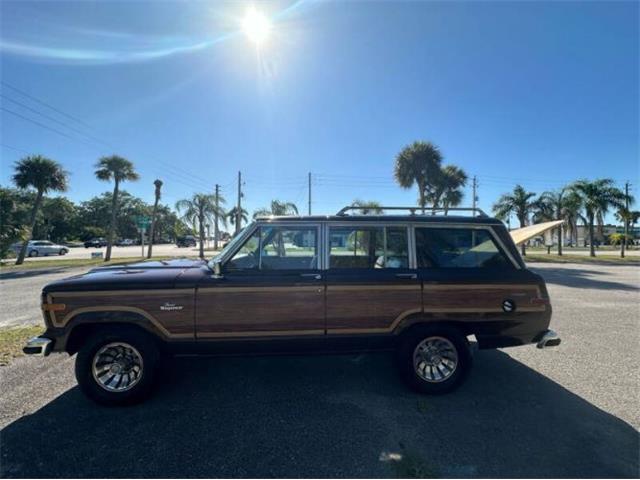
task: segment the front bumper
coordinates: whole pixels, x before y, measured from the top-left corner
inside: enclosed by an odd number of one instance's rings
[[[23,352],[28,355],[43,356],[47,356],[51,353],[53,346],[53,342],[51,339],[44,337],[34,337],[29,340],[23,348]]]

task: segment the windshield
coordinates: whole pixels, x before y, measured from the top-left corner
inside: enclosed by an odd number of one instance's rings
[[[213,257],[208,261],[208,265],[211,270],[213,270],[213,266],[214,262],[223,257],[225,253],[235,248],[239,241],[242,237],[243,232],[248,228],[253,227],[253,222],[240,230],[218,254]]]

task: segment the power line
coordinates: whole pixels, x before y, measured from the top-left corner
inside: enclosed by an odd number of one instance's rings
[[[2,143],[0,143],[0,147],[1,146],[15,151],[24,153],[28,155],[31,153],[27,151],[19,148],[15,147]]]
[[[42,100],[39,99],[27,93],[16,87],[11,85],[4,81],[0,81],[0,83],[6,87],[11,89],[27,98],[28,98],[66,117],[86,127],[91,129],[92,127],[82,120],[55,107]]]

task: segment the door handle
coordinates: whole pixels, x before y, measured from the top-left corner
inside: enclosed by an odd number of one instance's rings
[[[395,275],[398,278],[406,279],[410,279],[414,280],[417,279],[417,274],[413,273],[399,273]]]
[[[308,273],[306,274],[300,274],[301,277],[306,278],[312,278],[316,280],[320,280],[322,279],[322,275],[320,274],[312,273]]]

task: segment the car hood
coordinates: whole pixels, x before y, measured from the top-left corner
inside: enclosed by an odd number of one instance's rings
[[[168,289],[175,288],[178,283],[185,288],[194,285],[194,281],[206,274],[209,270],[204,260],[180,259],[172,259],[174,260],[142,262],[95,268],[83,274],[70,277],[50,283],[44,287],[43,293],[48,293],[56,291],[82,291],[146,289]],[[189,272],[183,286],[179,279]]]

